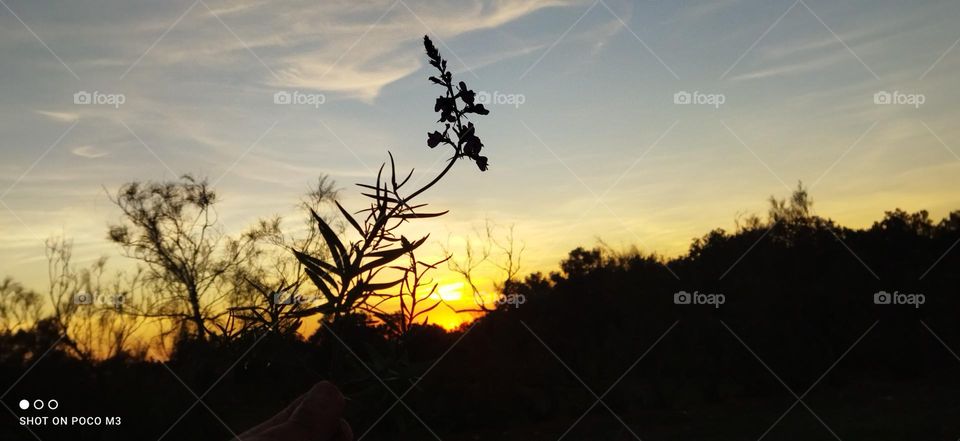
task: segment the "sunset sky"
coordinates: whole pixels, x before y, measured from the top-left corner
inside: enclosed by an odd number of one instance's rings
[[[115,0],[46,2],[2,0],[0,6],[0,132],[0,273],[42,289],[46,275],[42,239],[55,234],[74,238],[78,264],[107,254],[118,267],[124,260],[106,239],[106,225],[119,219],[105,192],[131,180],[164,180],[186,173],[209,177],[221,194],[219,213],[229,232],[238,233],[260,217],[291,213],[298,199],[323,172],[338,181],[345,207],[364,208],[353,182],[369,182],[391,149],[402,167],[436,173],[447,153],[426,148],[425,134],[434,128],[433,100],[439,89],[430,84],[421,42],[424,33],[433,36],[458,78],[494,99],[489,116],[475,119],[492,166],[485,174],[464,162],[423,200],[451,214],[422,224],[408,234],[431,232],[437,244],[465,236],[486,219],[515,228],[526,245],[525,270],[550,270],[573,247],[605,242],[673,256],[684,252],[692,239],[718,227],[731,229],[738,214],[763,212],[768,195],[784,196],[801,179],[810,189],[817,213],[849,226],[866,226],[892,208],[929,209],[934,219],[960,207],[960,47],[960,3],[953,1],[908,1],[738,0],[658,2],[624,0],[486,1],[404,0],[331,2],[180,0],[158,2]],[[275,104],[274,94],[282,91],[323,98],[319,104]],[[122,93],[122,104],[74,104],[75,93],[86,91],[105,100]],[[675,94],[686,92],[703,103],[675,103]],[[877,104],[876,93],[890,92],[894,104]]]

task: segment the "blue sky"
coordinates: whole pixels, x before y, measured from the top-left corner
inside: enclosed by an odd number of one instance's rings
[[[134,179],[160,180],[184,173],[210,177],[223,197],[219,213],[229,231],[239,232],[260,217],[288,213],[320,173],[328,173],[344,188],[344,205],[361,207],[351,183],[369,180],[390,148],[404,165],[425,173],[442,165],[443,155],[424,147],[425,134],[433,128],[432,100],[437,91],[428,81],[420,39],[430,33],[460,79],[503,103],[490,103],[491,115],[476,121],[493,167],[486,174],[465,163],[424,199],[452,213],[419,229],[440,238],[463,236],[485,219],[512,225],[527,245],[526,269],[550,269],[572,247],[604,241],[674,256],[685,251],[691,239],[717,227],[731,228],[738,213],[763,213],[768,195],[786,195],[799,179],[810,186],[817,212],[851,226],[867,225],[891,208],[929,209],[935,218],[960,207],[960,129],[957,125],[960,69],[960,3],[949,1],[679,1],[563,0],[307,2],[277,1],[3,1],[0,10],[0,128],[4,138],[0,153],[0,272],[40,287],[45,273],[41,240],[53,234],[73,237],[78,261],[117,252],[105,239],[106,224],[118,218],[104,191]],[[276,91],[323,95],[318,106],[274,104]],[[82,91],[124,96],[122,105],[75,104],[73,95]],[[676,103],[675,94],[686,92],[722,105]],[[903,104],[877,104],[877,93],[889,92]]]

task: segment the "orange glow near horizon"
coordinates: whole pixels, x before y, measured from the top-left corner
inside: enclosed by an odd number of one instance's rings
[[[441,327],[448,331],[453,331],[483,315],[481,312],[475,311],[456,312],[452,308],[463,310],[479,309],[472,294],[467,292],[470,288],[462,281],[445,281],[438,283],[438,289],[425,302],[426,306],[432,305],[440,299],[447,305],[441,304],[421,318],[418,322],[436,325]],[[320,315],[305,320],[298,331],[300,335],[306,338],[313,334],[319,327]],[[480,298],[488,307],[496,295],[492,292],[480,292]],[[476,281],[483,286],[492,285],[491,281],[484,279]],[[385,308],[390,311],[395,310],[397,306]]]
[[[430,301],[443,300],[449,307],[442,305],[427,314],[428,322],[442,327],[449,331],[457,329],[465,323],[469,323],[483,314],[475,311],[467,312],[457,312],[450,308],[462,310],[478,309],[478,306],[469,288],[463,281],[457,281],[439,284],[436,293],[431,296]],[[494,294],[481,292],[480,299],[485,305],[489,305]],[[483,285],[493,284],[489,281],[484,281]]]

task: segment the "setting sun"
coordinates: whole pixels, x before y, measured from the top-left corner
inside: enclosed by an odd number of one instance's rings
[[[463,282],[458,282],[440,285],[436,291],[430,298],[446,301],[460,301],[463,296],[461,289],[463,288],[464,284]]]

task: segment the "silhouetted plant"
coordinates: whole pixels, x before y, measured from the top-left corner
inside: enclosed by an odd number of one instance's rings
[[[107,260],[103,256],[86,267],[78,267],[73,264],[73,241],[62,237],[50,237],[45,242],[48,276],[48,296],[51,308],[49,321],[61,336],[61,341],[71,354],[83,360],[103,359],[120,355],[133,348],[132,336],[144,322],[144,318],[124,313],[124,305],[129,303],[129,288],[138,284],[139,270],[130,279],[122,272],[118,272],[108,282],[104,281]],[[77,301],[76,296],[80,293],[86,293],[90,302],[85,304]],[[93,296],[97,296],[101,301],[93,302]]]
[[[436,99],[434,111],[439,113],[444,129],[428,133],[426,143],[431,149],[441,145],[449,146],[453,153],[443,170],[425,185],[407,192],[407,186],[413,173],[412,169],[403,177],[398,177],[393,154],[389,153],[389,176],[384,176],[385,163],[380,166],[374,185],[359,183],[363,195],[370,199],[370,207],[356,213],[365,215],[360,220],[336,202],[337,207],[351,229],[360,239],[344,243],[327,221],[314,212],[315,221],[331,255],[330,262],[297,248],[292,251],[304,266],[308,276],[326,300],[324,304],[301,311],[301,315],[323,314],[333,320],[342,315],[356,311],[369,311],[385,322],[397,317],[379,309],[388,300],[418,294],[411,292],[420,282],[423,275],[417,266],[426,264],[417,260],[414,253],[427,239],[429,235],[411,241],[398,232],[398,228],[410,220],[442,216],[445,212],[420,212],[428,204],[412,204],[414,199],[437,184],[462,157],[475,162],[481,171],[488,170],[488,159],[480,154],[483,144],[468,118],[469,114],[486,115],[489,111],[475,101],[475,93],[462,81],[454,85],[452,73],[447,70],[447,64],[429,38],[424,36],[424,45],[430,64],[438,71],[438,75],[429,77],[430,81],[442,87],[445,92]],[[408,280],[413,277],[414,283],[394,294],[387,292]],[[410,265],[402,266],[393,263],[406,254],[410,259]],[[407,319],[421,316],[414,310],[404,309]],[[404,302],[401,307],[412,306]]]
[[[515,293],[510,291],[516,286],[521,269],[521,261],[526,245],[517,241],[513,225],[507,227],[502,235],[498,235],[498,226],[487,219],[483,229],[475,231],[473,236],[467,236],[462,250],[457,259],[451,258],[455,254],[449,244],[443,250],[448,256],[448,268],[461,277],[472,292],[475,308],[456,308],[446,302],[447,307],[456,313],[489,312],[496,310],[498,305],[503,306],[507,296]],[[503,277],[493,282],[492,288],[497,297],[494,302],[483,296],[478,281],[478,273],[485,267],[492,267]]]
[[[40,319],[43,306],[41,295],[25,287],[8,276],[0,281],[0,333],[10,333],[23,327],[31,326]]]
[[[411,251],[407,256],[408,261],[406,266],[398,266],[394,268],[403,271],[405,277],[399,285],[399,293],[373,294],[381,300],[364,309],[382,321],[387,335],[399,340],[404,336],[416,325],[418,320],[423,319],[423,325],[428,321],[426,315],[444,302],[440,299],[434,299],[438,286],[427,274],[447,261],[449,257],[444,258],[434,262],[427,262],[417,259],[415,252]],[[394,312],[384,312],[380,306],[392,300],[399,300],[399,309]]]
[[[122,186],[111,200],[122,212],[122,222],[109,227],[108,239],[122,247],[125,255],[140,261],[145,265],[143,281],[151,292],[141,310],[131,309],[127,312],[149,318],[167,319],[192,325],[192,334],[203,341],[217,330],[222,334],[229,334],[222,322],[229,319],[229,312],[223,303],[225,296],[216,288],[225,281],[245,262],[256,257],[257,238],[248,234],[236,239],[225,235],[219,226],[214,206],[217,200],[216,194],[206,181],[184,175],[180,181],[166,182],[131,182]]]
[[[303,266],[287,249],[293,247],[306,254],[325,259],[331,257],[319,231],[313,227],[314,220],[313,213],[332,208],[338,192],[332,179],[323,174],[297,207],[303,212],[307,228],[306,236],[284,234],[281,224],[283,220],[280,216],[261,219],[249,234],[262,239],[263,247],[258,246],[257,258],[248,260],[235,271],[231,283],[231,314],[243,324],[238,329],[238,334],[260,329],[282,335],[293,335],[302,324],[302,317],[298,315],[299,311],[310,306],[300,292],[310,283]],[[337,231],[342,232],[342,226],[337,225]]]

